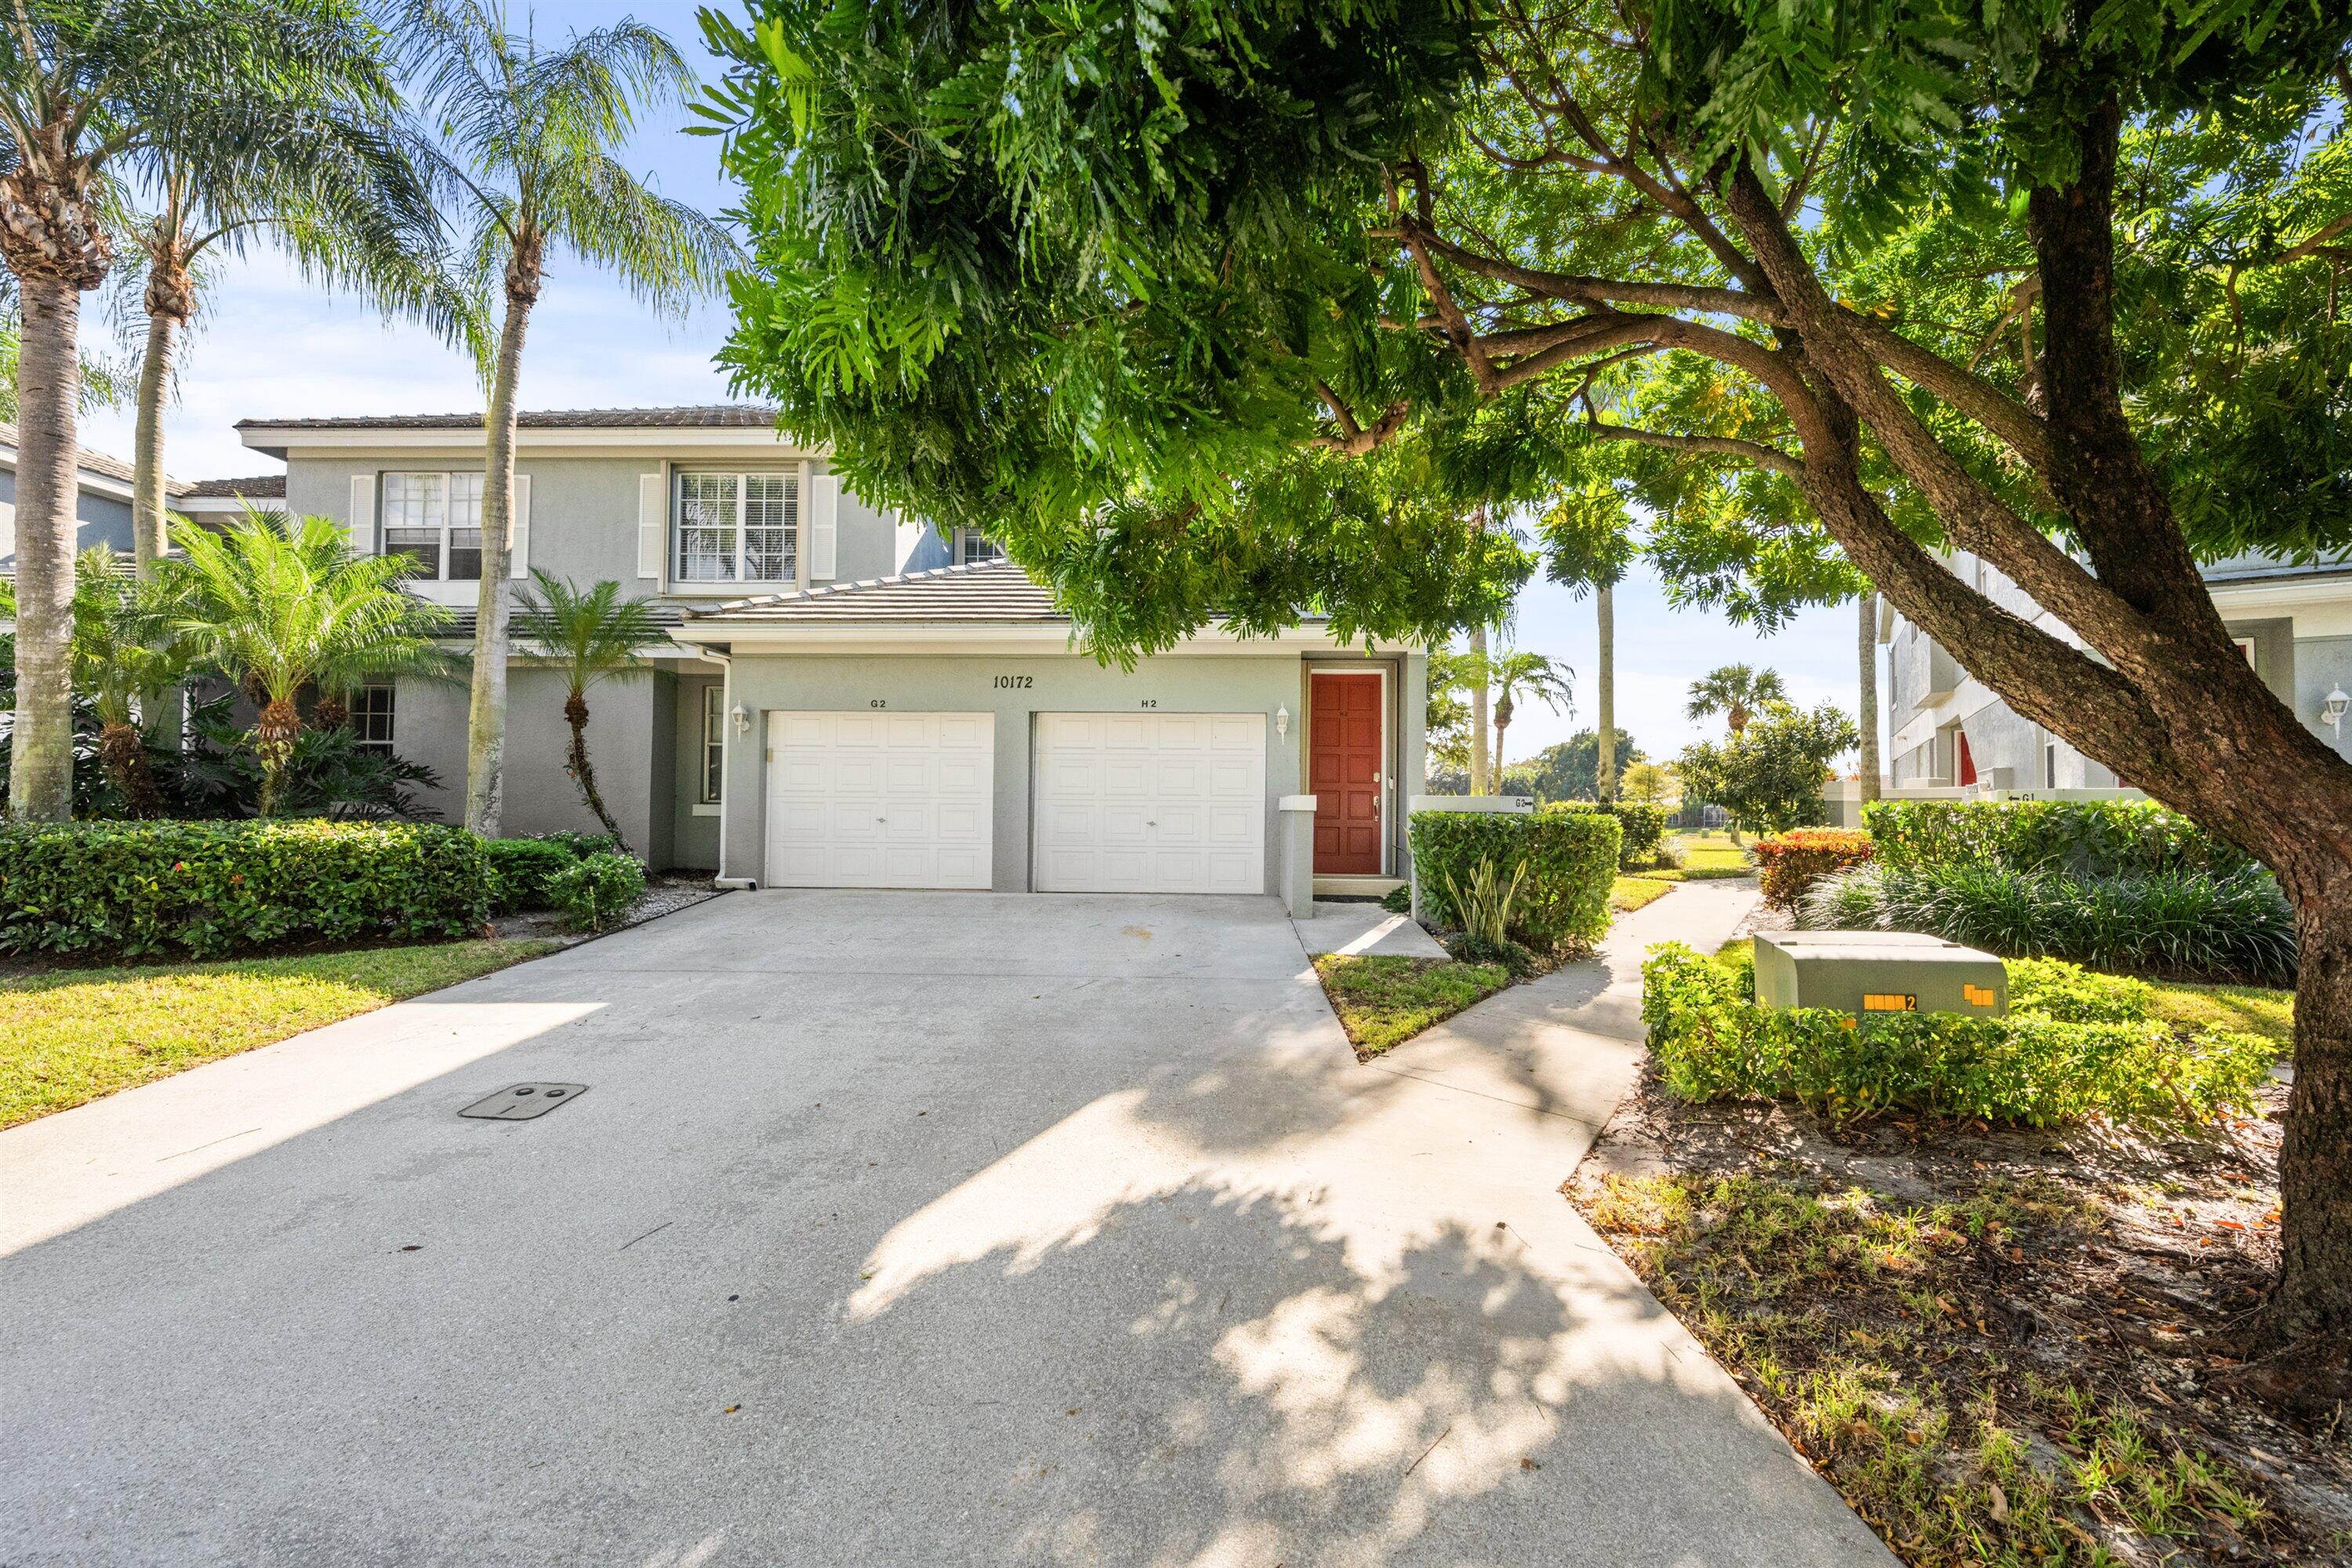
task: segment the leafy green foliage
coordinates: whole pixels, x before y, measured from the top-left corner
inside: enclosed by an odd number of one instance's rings
[[[488,863],[493,911],[499,914],[550,909],[554,906],[553,881],[583,858],[565,845],[537,838],[484,838],[482,847]]]
[[[2115,969],[2292,984],[2297,968],[2294,914],[2271,874],[2255,866],[2223,873],[2176,870],[2126,877],[2077,877],[2056,871],[2019,871],[1977,863],[1897,866],[1880,863],[1820,880],[1800,903],[1799,924],[1809,928],[1897,930],[1926,932],[2008,956],[2053,956]]]
[[[1643,1014],[1654,1055],[1669,1089],[1686,1100],[1793,1099],[1815,1113],[1841,1121],[1863,1121],[1898,1110],[2045,1127],[2100,1113],[2120,1122],[2162,1127],[2193,1125],[2248,1110],[2276,1055],[2272,1044],[2254,1036],[2207,1030],[2185,1039],[2160,1022],[2078,1023],[2022,1012],[2000,1020],[1937,1014],[1888,1015],[1863,1019],[1828,1009],[1764,1009],[1743,998],[1730,972],[1677,942],[1654,947],[1643,965]]]
[[[1778,672],[1768,668],[1759,669],[1742,663],[1720,667],[1690,684],[1685,717],[1696,720],[1720,713],[1726,717],[1727,728],[1735,734],[1744,730],[1755,711],[1787,700],[1783,680]]]
[[[2023,958],[2006,962],[2011,1012],[2036,1014],[2069,1023],[2127,1023],[2158,1017],[2156,989],[2142,980],[2096,973],[2061,960]]]
[[[491,904],[489,864],[477,838],[458,828],[427,826],[308,822],[95,824],[0,826],[0,952],[212,954],[301,942],[463,936],[480,929]]]
[[[599,931],[625,918],[646,889],[644,864],[629,855],[599,852],[583,858],[556,873],[547,884],[551,903],[575,931]]]
[[[1502,964],[1397,956],[1327,954],[1316,957],[1315,967],[1336,1014],[1361,1058],[1368,1058],[1401,1043],[1510,984],[1513,972]]]
[[[2250,858],[2179,814],[2152,802],[2023,801],[2001,803],[1880,801],[1864,805],[1864,823],[1878,847],[1878,858],[1889,866],[1990,865],[2015,871],[2060,871],[2078,877],[2119,877],[2180,872],[2231,873],[2253,865]]]
[[[1510,935],[1542,954],[1597,940],[1609,925],[1608,896],[1614,879],[1622,831],[1614,818],[1597,812],[1549,810],[1533,814],[1427,811],[1413,813],[1409,826],[1414,868],[1425,917],[1443,924],[1463,923],[1446,889],[1469,878],[1482,860],[1500,868],[1526,867],[1527,882],[1516,906]]]
[[[1808,713],[1775,701],[1758,718],[1720,742],[1698,742],[1686,749],[1677,765],[1687,796],[1721,806],[1737,826],[1760,834],[1818,823],[1825,811],[1821,791],[1831,776],[1830,759],[1859,744],[1859,733],[1851,714],[1825,703]]]
[[[1540,803],[1596,799],[1600,738],[1595,731],[1586,730],[1574,732],[1568,741],[1557,743],[1510,767],[1504,793],[1530,795]],[[1643,761],[1644,755],[1622,729],[1612,731],[1618,777],[1624,779],[1631,766]],[[1522,782],[1528,786],[1523,789],[1515,786]]]
[[[1750,849],[1761,871],[1761,891],[1767,903],[1782,910],[1794,910],[1804,893],[1822,877],[1848,870],[1871,859],[1874,844],[1867,833],[1834,828],[1796,828],[1774,837],[1759,839]]]

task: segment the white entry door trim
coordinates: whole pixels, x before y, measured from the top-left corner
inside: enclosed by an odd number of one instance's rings
[[[1266,805],[1265,788],[1265,715],[1233,713],[1037,713],[1034,742],[1034,886],[1037,891],[1254,894],[1264,892]]]
[[[768,715],[766,882],[773,887],[853,887],[986,889],[992,885],[993,714],[982,712],[775,711]]]

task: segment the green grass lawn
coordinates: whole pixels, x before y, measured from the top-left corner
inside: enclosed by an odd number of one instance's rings
[[[1510,973],[1500,965],[1466,963],[1449,959],[1328,954],[1316,957],[1315,965],[1333,1008],[1360,1056],[1369,1057],[1391,1047],[1511,984]]]
[[[66,971],[0,980],[0,1128],[12,1126],[202,1064],[497,970],[554,949],[545,941],[494,940],[212,963]]]
[[[1672,883],[1654,876],[1621,875],[1614,879],[1610,897],[1610,909],[1616,912],[1630,912],[1643,907],[1672,890]]]
[[[1718,832],[1670,835],[1667,841],[1677,849],[1682,866],[1633,874],[1645,879],[1664,882],[1728,879],[1756,875],[1755,868],[1748,862],[1744,849],[1733,843],[1727,835]]]

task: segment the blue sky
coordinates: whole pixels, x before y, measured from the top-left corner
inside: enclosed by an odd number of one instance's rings
[[[469,363],[414,326],[386,325],[370,309],[310,289],[272,257],[257,256],[223,267],[182,361],[177,400],[167,416],[167,469],[181,479],[274,472],[278,465],[241,447],[232,427],[239,418],[473,411],[483,403]],[[1779,668],[1800,704],[1832,701],[1852,710],[1858,682],[1853,606],[1811,612],[1775,637],[1762,639],[1715,615],[1671,610],[1655,575],[1640,572],[1617,593],[1618,721],[1652,757],[1667,758],[1720,724],[1687,721],[1682,709],[1689,681],[1717,665],[1743,661]],[[520,397],[529,409],[725,401],[726,380],[709,360],[729,328],[724,308],[707,306],[680,321],[652,318],[618,286],[568,258],[554,258],[527,343]],[[1523,595],[1508,641],[1564,661],[1575,671],[1576,714],[1525,707],[1509,732],[1509,756],[1521,758],[1591,723],[1591,683],[1597,642],[1591,600],[1538,580]],[[710,140],[679,134],[680,115],[647,121],[629,161],[669,195],[718,211],[730,204]],[[542,36],[595,25],[627,14],[629,6],[574,1],[532,8]],[[125,410],[86,418],[84,443],[126,457],[131,448],[131,418]],[[638,5],[699,60],[698,37],[686,6]],[[118,352],[96,295],[87,297],[84,342],[96,352]]]

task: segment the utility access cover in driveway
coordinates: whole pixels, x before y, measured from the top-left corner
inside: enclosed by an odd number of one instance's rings
[[[515,1085],[464,1108],[458,1114],[470,1118],[503,1120],[527,1120],[536,1118],[585,1091],[586,1085],[561,1083],[530,1083]]]

